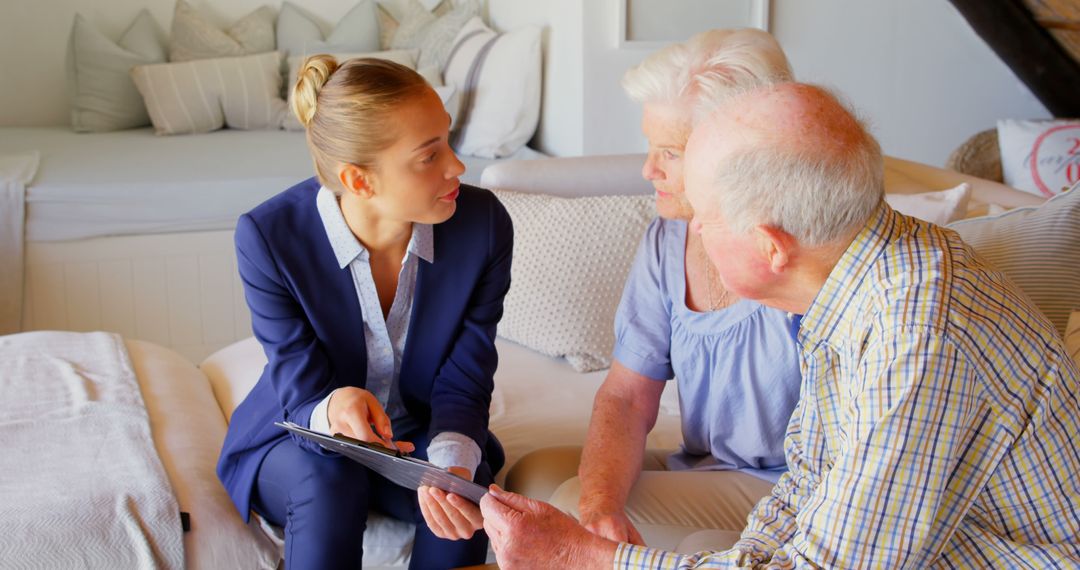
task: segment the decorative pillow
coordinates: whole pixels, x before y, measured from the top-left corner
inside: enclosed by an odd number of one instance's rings
[[[230,57],[273,51],[275,47],[274,11],[267,6],[260,7],[242,18],[226,30],[222,31],[195,10],[184,0],[177,0],[171,31],[169,59],[174,62],[213,58]]]
[[[963,218],[967,209],[971,188],[968,183],[963,183],[956,187],[941,191],[912,194],[885,194],[885,200],[892,208],[906,215],[914,217],[939,225],[943,225]]]
[[[130,71],[133,66],[162,62],[166,60],[164,33],[147,10],[143,9],[117,43],[102,34],[80,14],[76,14],[69,39],[67,58],[67,83],[71,105],[71,121],[73,129],[78,132],[103,132],[144,126],[150,123],[144,103],[130,76]]]
[[[408,0],[403,8],[402,17],[391,41],[391,46],[395,49],[420,49],[420,55],[417,65],[421,68],[432,66],[443,70],[455,39],[464,25],[481,11],[477,0],[457,0],[450,11],[441,16],[432,13],[416,0]]]
[[[283,3],[277,21],[277,49],[285,53],[286,57],[311,55],[321,53],[350,52],[362,53],[380,51],[379,29],[374,0],[361,0],[348,13],[344,15],[328,36],[324,37],[321,29],[316,19],[297,5],[287,1]]]
[[[287,100],[286,113],[282,126],[287,130],[303,131],[304,127],[292,111],[293,87],[297,80],[300,69],[307,56],[299,56],[288,57],[288,80],[286,84]],[[331,53],[339,63],[354,58],[366,57],[383,59],[395,62],[415,70],[415,65],[417,54],[417,50],[390,50],[386,51],[367,53]]]
[[[444,82],[456,86],[461,95],[461,108],[458,114],[458,130],[453,140],[455,149],[461,154],[489,158],[504,157],[512,154],[525,145],[535,132],[539,120],[541,92],[541,29],[536,26],[527,26],[509,33],[498,34],[489,28],[478,18],[473,18],[462,28],[455,41],[444,71]]]
[[[949,225],[969,244],[985,258],[1010,277],[1063,334],[1071,311],[1080,308],[1080,192],[1074,187],[1036,207],[1017,208],[996,216],[962,220]]]
[[[608,367],[614,342],[614,317],[639,241],[649,222],[655,215],[653,198],[647,195],[564,198],[541,194],[494,191],[511,216],[515,230],[515,250],[512,286],[505,299],[505,311],[497,332],[500,336],[549,356],[563,357],[578,371],[591,371]]]
[[[1029,120],[1000,120],[997,126],[1003,174],[1005,184],[1032,193],[1048,197],[1059,193],[1080,180],[1080,120],[1033,121]]]
[[[238,129],[276,129],[280,127],[286,103],[280,96],[281,89],[280,56],[277,51],[263,54],[138,66],[132,70],[132,76],[145,102],[157,134],[175,134],[208,132],[227,126]]]
[[[1078,368],[1080,368],[1080,310],[1074,310],[1070,316],[1064,339],[1067,352],[1071,355]]]

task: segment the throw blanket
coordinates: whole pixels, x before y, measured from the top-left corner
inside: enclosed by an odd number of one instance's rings
[[[0,566],[24,568],[184,568],[183,538],[179,508],[153,444],[148,415],[125,346],[118,336],[105,333],[34,332],[0,337],[0,559]]]
[[[35,152],[0,156],[0,335],[22,331],[21,318],[23,299],[23,266],[25,199],[25,186],[30,183],[36,173],[39,162],[39,154]]]

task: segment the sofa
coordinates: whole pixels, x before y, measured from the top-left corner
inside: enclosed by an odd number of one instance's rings
[[[612,341],[612,320],[626,274],[642,231],[652,216],[652,187],[639,176],[643,155],[618,155],[503,162],[485,169],[480,184],[495,190],[515,222],[515,260],[513,282],[496,343],[500,356],[491,408],[491,427],[506,449],[506,465],[496,480],[504,484],[506,473],[526,454],[544,447],[583,444],[594,394],[603,381]],[[99,393],[109,374],[93,371],[103,353],[112,357],[110,368],[137,378],[139,393],[125,398],[126,410],[142,409],[156,456],[171,492],[172,517],[181,512],[189,514],[189,531],[182,534],[184,566],[189,568],[274,567],[281,544],[279,530],[258,522],[244,526],[215,478],[214,467],[229,416],[258,378],[266,359],[256,341],[251,337],[217,351],[196,366],[171,350],[152,344],[113,336],[104,351],[91,342],[80,350],[88,364],[58,352],[58,347],[87,340],[81,333],[25,333],[0,338],[0,352],[35,356],[43,365],[58,366],[89,394]],[[1003,228],[990,234],[1011,241],[1013,228],[1041,227],[1039,217],[1051,214],[1068,222],[1058,236],[1044,236],[1038,247],[1055,247],[1052,242],[1063,241],[1065,250],[1076,249],[1080,192],[1072,191],[1041,205],[1042,199],[996,183],[900,159],[886,159],[886,186],[890,196],[929,196],[929,203],[955,217],[1008,209],[1002,216],[955,222],[963,230]],[[408,563],[412,530],[409,524],[374,516],[365,537],[366,566],[398,567]],[[646,444],[652,449],[676,449],[680,441],[678,396],[673,382],[663,395],[657,423]],[[1066,252],[1057,264],[1060,275],[1037,278],[1055,285],[1048,294],[1070,310],[1080,308],[1080,259]],[[34,454],[63,457],[70,449],[33,447],[0,428],[6,457],[25,458]],[[0,390],[25,390],[34,378],[15,365],[0,371]],[[0,530],[10,546],[33,529],[17,516]],[[0,467],[0,490],[36,488],[33,478],[14,479]],[[1060,327],[1074,345],[1080,344],[1080,317],[1074,316],[1072,325]],[[968,234],[991,250],[984,234]],[[92,409],[77,401],[68,406],[75,411]],[[112,518],[96,516],[94,524],[109,524]],[[1019,273],[1014,276],[1023,288],[1030,283]],[[914,200],[903,207],[926,207]],[[0,410],[5,413],[27,415],[21,410]],[[1039,304],[1044,293],[1031,294]],[[73,514],[69,522],[86,520]],[[110,340],[95,335],[94,342]],[[1080,346],[1070,349],[1080,357]]]

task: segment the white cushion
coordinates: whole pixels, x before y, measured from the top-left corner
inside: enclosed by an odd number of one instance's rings
[[[1064,334],[1071,311],[1080,308],[1080,192],[1074,187],[1062,194],[1058,195],[1039,206],[1014,209],[999,215],[963,220],[949,224],[968,244],[1016,283],[1051,321],[1060,333]]]
[[[1079,369],[1080,367],[1080,310],[1076,310],[1071,313],[1065,335],[1065,344],[1068,354],[1070,354]]]
[[[277,568],[279,551],[255,525],[245,525],[216,475],[216,464],[225,436],[226,425],[205,376],[177,353],[150,343],[129,340],[125,342],[146,406],[155,445],[182,511],[191,514],[191,531],[184,533],[185,555],[189,568]]]
[[[528,26],[503,34],[498,34],[489,28],[478,18],[473,18],[461,30],[454,42],[444,73],[444,82],[455,85],[463,95],[456,134],[453,139],[455,149],[461,154],[490,158],[508,156],[526,144],[535,132],[539,119],[541,91],[541,29],[537,26]]]
[[[256,55],[198,60],[138,66],[131,71],[136,85],[142,94],[157,134],[205,133],[227,126],[238,129],[276,129],[280,127],[285,109],[285,102],[281,97],[280,55],[276,51]]]
[[[297,80],[300,69],[307,57],[306,55],[296,55],[288,58],[288,80],[286,84],[287,99],[286,112],[282,125],[286,130],[303,131],[304,127],[292,111],[293,87]],[[343,63],[348,59],[364,57],[389,60],[415,70],[416,64],[417,50],[390,50],[367,53],[331,53],[339,63]]]
[[[458,0],[450,10],[443,15],[433,14],[417,0],[407,0],[401,10],[401,16],[398,20],[398,26],[391,40],[391,47],[395,49],[420,49],[418,67],[425,68],[433,66],[441,70],[446,63],[446,59],[459,32],[466,23],[480,12],[479,3],[475,0]]]
[[[106,37],[80,14],[76,14],[70,34],[67,57],[67,86],[71,103],[71,127],[78,132],[103,132],[144,126],[151,123],[143,100],[131,78],[130,71],[134,66],[166,61],[164,34],[148,11],[143,9],[117,42]]]
[[[589,371],[608,367],[614,340],[613,325],[614,317],[637,245],[648,223],[655,215],[652,196],[614,196],[567,198],[502,191],[495,192],[512,218],[515,231],[513,279],[505,301],[505,312],[499,327],[499,335],[546,355],[564,357],[578,371]]]
[[[379,36],[379,28],[375,4],[373,0],[362,0],[341,18],[329,35],[324,37],[318,22],[312,15],[297,5],[287,1],[283,3],[277,19],[277,50],[283,52],[286,57],[312,55],[321,53],[360,52],[358,53],[380,51]]]
[[[169,59],[174,62],[213,58],[230,57],[273,51],[276,45],[274,24],[275,18],[274,10],[266,6],[258,8],[242,18],[225,30],[220,29],[188,4],[185,0],[177,0],[171,28]]]
[[[1037,121],[1029,120],[1002,120],[998,122],[998,136],[1004,182],[1009,185],[1040,196],[1053,196],[1080,180],[1080,120],[1068,120]]]
[[[971,186],[965,182],[956,187],[940,191],[911,194],[885,194],[885,200],[892,208],[906,215],[915,217],[934,224],[943,225],[965,217],[971,192]]]

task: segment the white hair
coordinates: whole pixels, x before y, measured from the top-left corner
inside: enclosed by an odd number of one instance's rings
[[[628,96],[637,103],[673,103],[686,96],[710,96],[737,86],[766,80],[775,81],[793,80],[793,74],[783,50],[771,35],[759,29],[737,29],[711,30],[697,34],[685,42],[669,46],[653,54],[625,73],[621,83]]]
[[[791,143],[764,137],[759,143],[732,153],[717,164],[713,183],[718,206],[732,232],[745,233],[761,223],[780,228],[807,246],[815,247],[832,244],[866,222],[883,199],[884,191],[883,157],[879,144],[849,106],[826,88],[808,86],[820,94],[826,105],[832,106],[841,119],[846,115],[851,124],[836,127],[848,134],[834,144]],[[738,97],[729,93],[722,101]],[[766,84],[756,89],[771,88]]]

